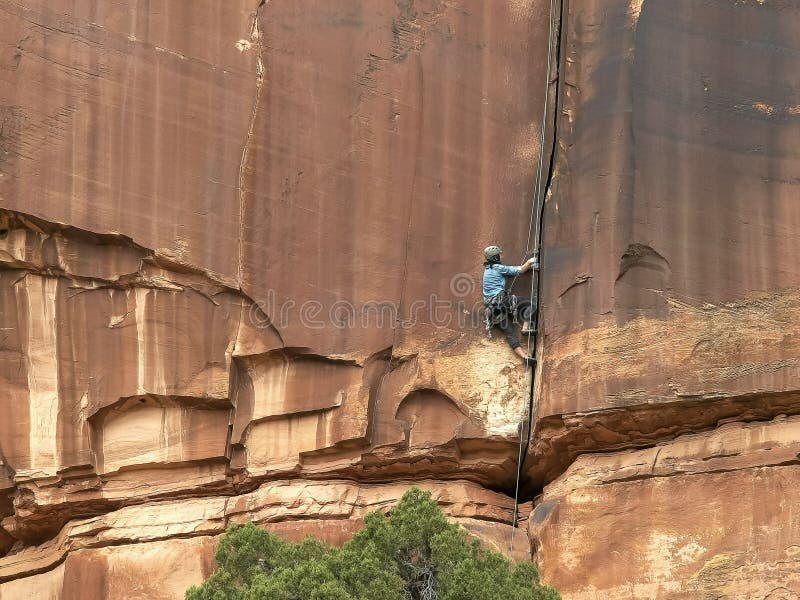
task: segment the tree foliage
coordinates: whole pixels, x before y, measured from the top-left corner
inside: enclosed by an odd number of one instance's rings
[[[512,564],[501,554],[485,549],[457,525],[448,522],[431,495],[415,487],[408,490],[388,518],[377,510],[366,516],[364,528],[341,548],[332,548],[309,536],[300,543],[287,542],[249,523],[242,526],[232,525],[222,538],[216,551],[217,569],[206,582],[187,591],[186,600],[497,600],[556,600],[560,598],[556,591],[540,583],[536,568],[529,562]]]

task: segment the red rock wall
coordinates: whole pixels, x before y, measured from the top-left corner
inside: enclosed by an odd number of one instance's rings
[[[610,598],[795,598],[798,590],[798,476],[798,417],[786,417],[767,422],[725,424],[708,433],[688,434],[647,449],[581,455],[558,480],[546,487],[530,522],[543,578],[557,586],[563,597],[579,599]]]
[[[341,480],[311,482],[299,480],[274,480],[250,492],[231,497],[221,494],[169,500],[119,508],[94,517],[73,519],[52,539],[36,547],[30,547],[7,556],[0,565],[1,598],[43,597],[76,598],[180,598],[188,587],[202,582],[214,569],[213,553],[216,542],[229,524],[252,521],[281,536],[298,541],[310,533],[331,543],[344,543],[363,523],[363,517],[372,510],[388,510],[413,482],[400,480],[390,484],[361,485]],[[462,481],[443,482],[416,480],[415,484],[430,492],[451,518],[482,539],[487,546],[505,552],[509,551],[513,500],[503,494],[489,491],[478,484]],[[515,543],[515,557],[522,560],[530,555],[523,529]],[[528,504],[520,510],[521,526],[527,524]]]
[[[800,240],[793,225],[800,219],[800,206],[795,201],[799,163],[795,152],[800,129],[794,75],[797,64],[793,52],[800,15],[781,2],[617,2],[567,2],[562,47],[561,114],[552,191],[545,218],[543,306],[547,360],[542,374],[541,417],[647,404],[739,397],[756,392],[788,393],[796,390],[797,348],[793,333],[800,275],[796,263]]]
[[[799,11],[791,2],[565,1],[564,6],[557,150],[545,219],[540,352],[544,359],[538,376],[537,419],[527,464],[532,489],[546,483],[531,530],[544,576],[568,598],[791,598],[800,593],[794,556],[798,532],[791,526],[796,508],[795,419],[780,416],[798,413],[798,257],[800,205],[796,202],[800,124],[797,89]],[[776,418],[781,422],[767,425],[748,423]]]
[[[501,239],[512,257],[523,256],[528,225],[519,208],[529,206],[533,185],[547,41],[546,2],[535,0],[493,6],[479,0],[201,3],[166,0],[146,3],[46,2],[0,3],[0,323],[0,551],[0,597],[72,596],[173,598],[209,572],[212,544],[228,517],[190,541],[170,532],[184,507],[225,506],[265,489],[282,533],[313,532],[339,543],[359,524],[355,515],[337,512],[337,525],[290,510],[272,484],[290,477],[316,499],[335,489],[375,482],[375,506],[395,502],[402,492],[391,482],[433,479],[431,485],[462,490],[456,504],[484,502],[486,516],[450,511],[491,545],[508,552],[511,514],[508,495],[486,489],[512,489],[519,446],[517,428],[527,403],[528,376],[501,339],[487,340],[480,329],[461,324],[473,318],[483,246]],[[132,530],[155,518],[164,524],[161,533],[147,540],[85,521],[136,508],[145,511]],[[514,553],[528,555],[527,537],[520,527]],[[149,580],[166,582],[157,589],[137,587],[145,571]]]
[[[174,598],[210,572],[213,543],[228,522],[251,518],[291,538],[310,531],[336,543],[346,539],[369,508],[390,506],[410,481],[424,481],[453,516],[497,549],[508,551],[520,423],[528,406],[528,377],[504,343],[467,324],[476,314],[482,246],[499,241],[513,263],[526,252],[547,61],[548,1],[390,0],[98,3],[0,2],[0,556],[0,597]],[[528,554],[527,529],[543,576],[568,598],[788,598],[800,593],[795,577],[794,483],[798,305],[796,176],[800,118],[796,76],[800,12],[788,1],[557,0],[555,57],[543,161],[546,181],[535,413],[523,473],[523,500],[536,496],[533,517],[517,531],[515,553]]]

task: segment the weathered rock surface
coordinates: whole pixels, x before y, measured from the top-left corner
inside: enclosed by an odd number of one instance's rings
[[[532,444],[531,474],[538,483],[550,481],[582,451],[647,444],[658,438],[715,426],[719,420],[739,416],[744,420],[797,411],[800,289],[798,218],[800,111],[797,77],[800,13],[788,2],[590,0],[586,2],[564,2],[557,150],[544,230],[542,290],[543,366],[539,377],[538,426],[544,435]]]
[[[527,225],[516,209],[530,202],[541,95],[545,64],[538,51],[546,41],[545,1],[532,0],[494,7],[478,0],[249,2],[161,2],[128,5],[29,1],[0,3],[0,522],[1,597],[81,595],[85,589],[113,597],[175,597],[209,570],[212,543],[231,516],[223,509],[289,476],[318,500],[367,483],[435,478],[465,497],[483,498],[485,517],[452,512],[486,541],[504,548],[511,519],[508,496],[487,489],[511,489],[516,472],[518,425],[527,404],[528,376],[500,339],[486,340],[480,328],[470,327],[481,260],[475,249],[502,238],[512,255],[523,255]],[[339,543],[358,526],[359,511],[318,512],[290,524],[292,500],[271,491],[276,528],[290,536],[312,531]],[[104,533],[118,526],[90,524],[125,511],[145,511],[137,524],[162,523],[161,532],[151,539]],[[183,515],[205,538],[188,540],[180,515],[195,509],[219,514],[212,527]],[[394,483],[371,491],[370,506],[396,501],[403,489]],[[523,535],[516,551],[529,552]]]
[[[800,417],[782,417],[766,423],[729,423],[712,432],[686,435],[651,448],[604,454],[586,454],[577,459],[559,479],[547,486],[529,522],[543,576],[560,590],[565,598],[580,599],[621,598],[729,598],[733,599],[792,598],[800,596],[800,518]]]
[[[213,496],[151,503],[127,507],[96,517],[70,521],[54,539],[36,548],[29,548],[4,559],[0,565],[1,598],[41,597],[124,598],[178,598],[186,588],[202,581],[213,569],[213,551],[216,540],[229,523],[255,522],[289,539],[299,540],[310,533],[331,543],[341,544],[360,527],[362,518],[370,511],[389,508],[398,501],[410,483],[401,481],[391,484],[362,485],[336,480],[321,482],[287,480],[264,484],[253,492],[234,496]],[[416,484],[430,491],[447,513],[468,530],[481,537],[488,546],[509,553],[514,501],[502,494],[488,491],[478,484],[461,481],[447,483],[423,481]],[[530,555],[524,527],[529,507],[523,506],[515,547],[515,556],[520,559]],[[135,575],[144,571],[148,573],[149,584]]]
[[[546,70],[549,1],[343,0],[109,3],[26,0],[0,4],[0,598],[176,598],[213,569],[213,543],[228,522],[252,519],[292,539],[309,532],[339,544],[355,531],[367,510],[391,506],[413,480],[430,488],[452,516],[497,549],[508,550],[521,421],[528,410],[528,376],[498,337],[488,341],[476,325],[481,246],[500,241],[511,263],[532,247],[529,229]],[[794,598],[798,588],[796,517],[800,287],[797,189],[800,139],[800,12],[789,0],[558,0],[543,163],[546,182],[538,350],[540,358],[522,484],[526,500],[540,493],[529,530],[543,575],[569,598]],[[528,554],[528,538],[517,531],[514,554]]]
[[[481,340],[458,340],[436,361],[418,356],[401,357],[392,365],[389,351],[365,361],[318,356],[303,348],[272,347],[278,338],[275,328],[254,326],[248,319],[259,308],[240,293],[195,272],[164,266],[158,256],[118,239],[91,240],[91,234],[35,221],[13,212],[13,227],[1,242],[8,268],[0,273],[3,315],[11,325],[6,339],[3,437],[4,487],[15,507],[2,523],[3,530],[25,543],[36,543],[55,534],[66,519],[152,498],[249,489],[263,480],[292,474],[383,480],[412,476],[467,477],[488,485],[508,485],[514,474],[516,422],[524,404],[525,372],[510,365],[508,357],[493,351],[491,360],[460,371],[452,348],[467,347],[475,358],[488,353],[489,344]],[[113,256],[129,253],[136,264],[133,273],[104,277],[90,264],[78,274],[69,257],[90,254],[101,241]],[[498,397],[500,381],[476,380],[487,368],[499,373],[509,387]]]
[[[566,1],[563,8],[557,146],[544,228],[540,351],[544,357],[537,378],[537,415],[526,466],[532,491],[547,483],[530,525],[542,574],[568,598],[795,598],[800,594],[795,556],[800,533],[796,530],[797,418],[746,424],[800,412],[798,380],[798,248],[796,195],[800,137],[797,66],[800,13],[786,2],[742,2]]]

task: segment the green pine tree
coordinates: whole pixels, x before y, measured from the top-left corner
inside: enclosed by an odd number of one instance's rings
[[[368,514],[363,528],[341,548],[330,547],[310,536],[300,543],[287,542],[249,523],[242,526],[232,525],[220,541],[215,556],[219,567],[204,584],[187,590],[186,600],[494,600],[560,600],[558,592],[540,582],[536,568],[529,562],[511,563],[501,554],[484,548],[456,524],[449,523],[430,494],[415,487],[408,490],[388,518],[377,510]]]

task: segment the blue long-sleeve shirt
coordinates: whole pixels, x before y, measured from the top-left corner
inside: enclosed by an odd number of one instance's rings
[[[487,303],[492,297],[505,290],[506,281],[506,277],[519,275],[521,272],[521,268],[516,266],[509,266],[498,264],[493,264],[485,267],[483,277],[483,299]]]

